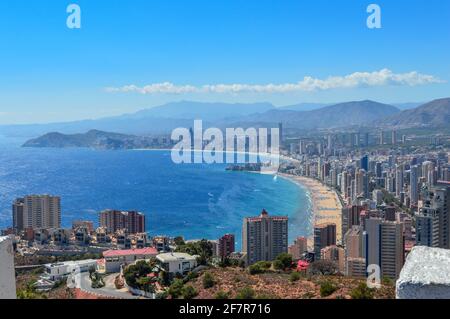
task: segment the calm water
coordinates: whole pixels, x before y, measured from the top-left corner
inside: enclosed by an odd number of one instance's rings
[[[271,176],[248,173],[225,171],[225,165],[210,165],[192,164],[176,165],[171,161],[170,152],[164,151],[101,151],[86,149],[30,149],[20,148],[21,140],[0,138],[0,229],[12,225],[11,204],[14,198],[33,193],[40,194],[46,193],[62,196],[62,227],[70,227],[73,219],[85,219],[97,222],[97,213],[104,209],[139,210],[147,215],[147,231],[153,235],[161,234],[173,236],[181,235],[188,239],[197,239],[202,238],[215,239],[226,233],[236,233],[239,249],[241,244],[241,227],[243,217],[257,215],[264,208],[272,214],[288,215],[290,219],[289,231],[291,240],[300,235],[307,235],[311,234],[310,219],[310,200],[305,190],[291,182],[281,178],[275,179]]]

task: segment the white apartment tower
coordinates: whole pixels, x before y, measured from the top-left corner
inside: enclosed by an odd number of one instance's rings
[[[60,228],[61,220],[61,212],[60,197],[47,195],[30,195],[24,197],[23,202],[23,228],[43,229],[56,228]]]

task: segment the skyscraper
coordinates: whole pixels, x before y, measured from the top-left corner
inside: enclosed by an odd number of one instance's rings
[[[284,125],[280,122],[278,125],[279,132],[280,146],[284,141],[283,126]]]
[[[381,270],[381,276],[393,279],[397,279],[403,266],[404,260],[404,243],[403,228],[402,224],[396,221],[386,221],[380,218],[370,218],[365,221],[366,262],[367,266],[374,265],[378,265]]]
[[[319,224],[314,227],[314,248],[315,260],[321,259],[321,252],[322,248],[329,246],[336,245],[336,224],[332,223],[326,223],[322,224]]]
[[[17,233],[23,230],[24,230],[24,219],[23,215],[24,207],[24,200],[23,198],[19,198],[14,201],[12,205],[13,223],[13,228],[15,231]]]
[[[288,251],[292,256],[294,260],[300,259],[303,254],[308,250],[307,243],[307,239],[304,237],[298,237],[291,246],[288,247]]]
[[[397,134],[395,130],[393,130],[391,134],[391,141],[392,145],[395,145],[397,141]]]
[[[288,216],[269,216],[267,211],[263,210],[260,216],[256,217],[249,217],[245,218],[243,224],[242,237],[243,245],[242,249],[245,254],[246,252],[247,264],[250,265],[259,261],[269,261],[273,260],[282,253],[287,253],[288,249]]]
[[[450,186],[437,186],[429,189],[426,193],[424,200],[424,205],[416,216],[416,230],[417,244],[422,245],[450,249]]]
[[[393,279],[397,279],[399,276],[404,263],[404,240],[402,223],[397,222],[383,221],[380,226],[380,264],[382,277],[387,277]]]
[[[235,238],[234,234],[226,234],[220,238],[218,242],[218,255],[220,258],[224,258],[228,257],[231,253],[235,252]]]
[[[124,230],[128,233],[132,234],[141,233],[145,233],[145,215],[142,213],[134,211],[124,211],[110,210],[106,210],[99,213],[99,223],[101,227],[105,227],[108,233],[113,233],[119,230]]]
[[[61,214],[60,197],[47,195],[30,195],[25,197],[22,199],[17,199],[13,205],[13,212],[16,208],[16,225],[20,225],[19,219],[20,213],[20,202],[23,201],[23,228],[41,229],[60,228],[61,220]]]
[[[396,178],[395,176],[396,184],[396,188],[395,186],[396,193],[396,197],[400,197],[400,193],[404,192],[403,191],[403,184],[404,178],[403,165],[396,165]]]
[[[367,154],[363,156],[360,160],[360,165],[361,169],[364,169],[367,173],[369,170],[369,157]]]
[[[354,226],[356,226],[360,225],[360,215],[364,208],[363,206],[355,205],[348,205],[350,206],[343,207],[342,210],[342,234],[344,234],[350,229]]]
[[[419,166],[415,165],[411,167],[410,174],[410,186],[409,184],[410,200],[411,206],[417,205],[418,201],[418,167]]]

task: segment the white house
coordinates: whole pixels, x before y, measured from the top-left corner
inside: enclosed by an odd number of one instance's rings
[[[86,272],[92,267],[96,268],[97,264],[97,260],[89,259],[90,260],[70,261],[57,263],[49,264],[44,265],[45,271],[43,275],[41,276],[43,279],[50,280],[54,282],[58,281],[68,276],[73,273]]]
[[[193,256],[186,253],[178,253],[174,252],[172,253],[167,253],[159,254],[156,258],[158,263],[158,267],[163,270],[171,274],[184,274],[192,270],[197,267],[197,256]]]
[[[12,242],[11,238],[7,237],[0,237],[0,299],[16,299],[15,269],[14,268],[14,254],[13,249]]]
[[[103,266],[99,265],[101,269],[98,270],[108,273],[113,273],[120,272],[121,266],[126,265],[132,264],[138,260],[147,260],[157,256],[158,252],[155,248],[145,248],[141,249],[115,250],[110,250],[103,252],[104,260]]]

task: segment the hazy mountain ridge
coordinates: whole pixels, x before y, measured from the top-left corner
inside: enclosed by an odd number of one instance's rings
[[[279,122],[283,123],[284,127],[288,128],[307,129],[332,128],[356,125],[368,125],[374,121],[401,112],[394,106],[367,100],[365,101],[356,101],[337,104],[310,111],[305,111],[301,112],[289,110],[271,110],[265,113],[254,115],[250,117],[241,118],[238,123],[266,123],[272,125]]]
[[[231,127],[276,127],[279,122],[283,123],[284,127],[299,130],[307,130],[325,128],[334,128],[356,126],[401,126],[448,125],[449,99],[442,99],[428,103],[417,108],[401,111],[394,106],[373,101],[357,101],[335,104],[308,111],[298,111],[288,109],[297,106],[275,107],[269,103],[237,104],[191,102],[185,101],[173,103],[124,115],[92,120],[57,123],[26,125],[8,125],[0,126],[0,134],[8,136],[35,137],[51,132],[59,132],[65,134],[73,134],[95,130],[109,132],[113,131],[125,134],[142,135],[166,134],[178,127],[192,127],[194,119],[202,119],[204,127],[210,127],[215,126],[220,128]],[[307,104],[298,104],[300,108],[318,106]]]
[[[441,127],[450,125],[450,98],[444,98],[442,99],[437,99],[413,109],[403,111],[399,114],[388,117],[380,121],[380,125],[386,125],[400,127],[413,127],[428,126]]]

